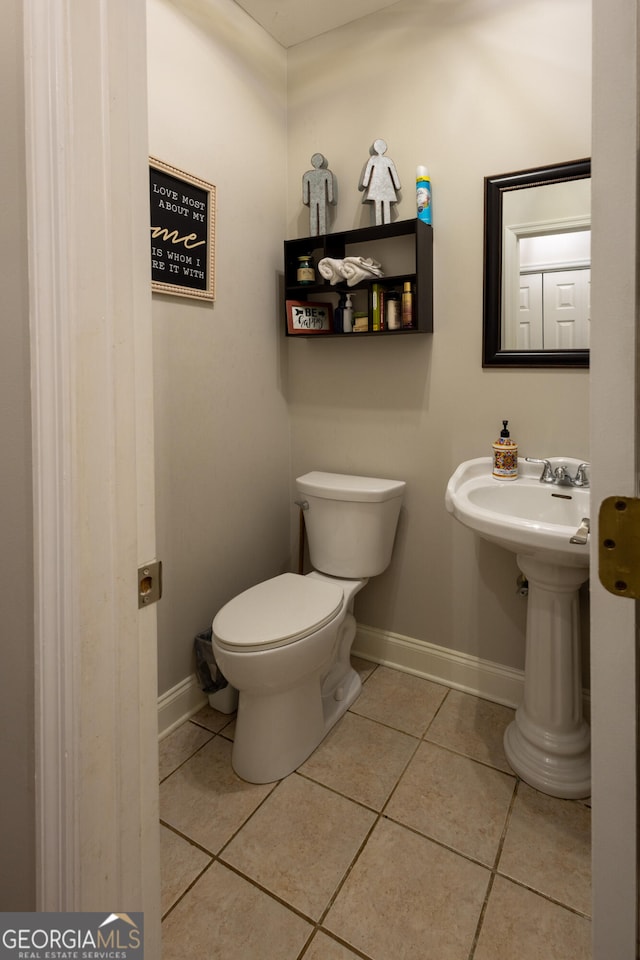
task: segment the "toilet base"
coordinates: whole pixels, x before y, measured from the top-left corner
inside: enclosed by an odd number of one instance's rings
[[[244,780],[254,783],[268,783],[284,778],[298,768],[313,752],[356,699],[361,691],[361,679],[351,667],[332,692],[322,695],[322,678],[319,674],[303,684],[274,696],[258,696],[248,691],[240,692],[232,759],[233,770]]]
[[[352,612],[354,595],[367,583],[366,579],[347,581],[331,579],[331,583],[339,583],[343,588],[344,604],[337,617],[301,641],[264,651],[254,651],[250,654],[232,652],[213,644],[220,670],[240,691],[231,766],[242,779],[255,783],[269,783],[283,778],[298,768],[318,746],[359,695],[362,686],[360,678],[351,665],[350,654],[356,631],[356,621]],[[323,575],[314,572],[307,576],[324,579]]]
[[[362,684],[360,677],[353,668],[349,667],[348,671],[342,678],[337,688],[323,695],[322,700],[325,729],[325,736],[345,712],[355,701],[361,692]]]

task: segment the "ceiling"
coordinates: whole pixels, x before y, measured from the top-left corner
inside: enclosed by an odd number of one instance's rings
[[[289,47],[373,13],[392,6],[398,0],[236,0],[237,4],[243,9],[283,46]]]

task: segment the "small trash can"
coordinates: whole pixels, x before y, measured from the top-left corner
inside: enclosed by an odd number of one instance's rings
[[[208,696],[209,703],[212,708],[222,713],[229,714],[237,711],[238,699],[238,690],[230,685],[220,670],[215,660],[212,643],[212,629],[210,628],[194,637],[194,648],[196,660],[196,671],[201,688]]]
[[[219,712],[226,714],[230,714],[236,712],[238,704],[238,690],[227,682],[227,686],[216,692],[208,695],[208,700],[211,707]]]

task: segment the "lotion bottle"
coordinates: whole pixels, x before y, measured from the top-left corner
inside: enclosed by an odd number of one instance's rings
[[[346,302],[343,311],[343,333],[351,333],[353,329],[353,307],[351,298],[351,294],[347,293],[346,296]]]
[[[398,292],[394,290],[387,291],[385,299],[386,305],[386,329],[391,330],[400,330],[402,325],[401,316],[401,307],[400,296]]]
[[[508,427],[508,420],[503,420],[503,428],[498,438],[493,444],[493,477],[500,480],[513,480],[517,478],[518,468],[518,460],[517,456],[518,450],[517,444],[511,439]]]

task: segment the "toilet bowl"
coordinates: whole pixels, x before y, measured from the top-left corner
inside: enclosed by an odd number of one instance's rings
[[[240,694],[231,764],[238,775],[249,782],[264,783],[283,778],[303,763],[360,693],[361,680],[350,664],[350,652],[357,628],[353,610],[355,595],[389,564],[405,482],[389,481],[315,472],[297,479],[298,492],[306,497],[305,521],[312,564],[323,567],[305,576],[287,573],[255,585],[228,602],[213,620],[213,650],[219,669]]]

